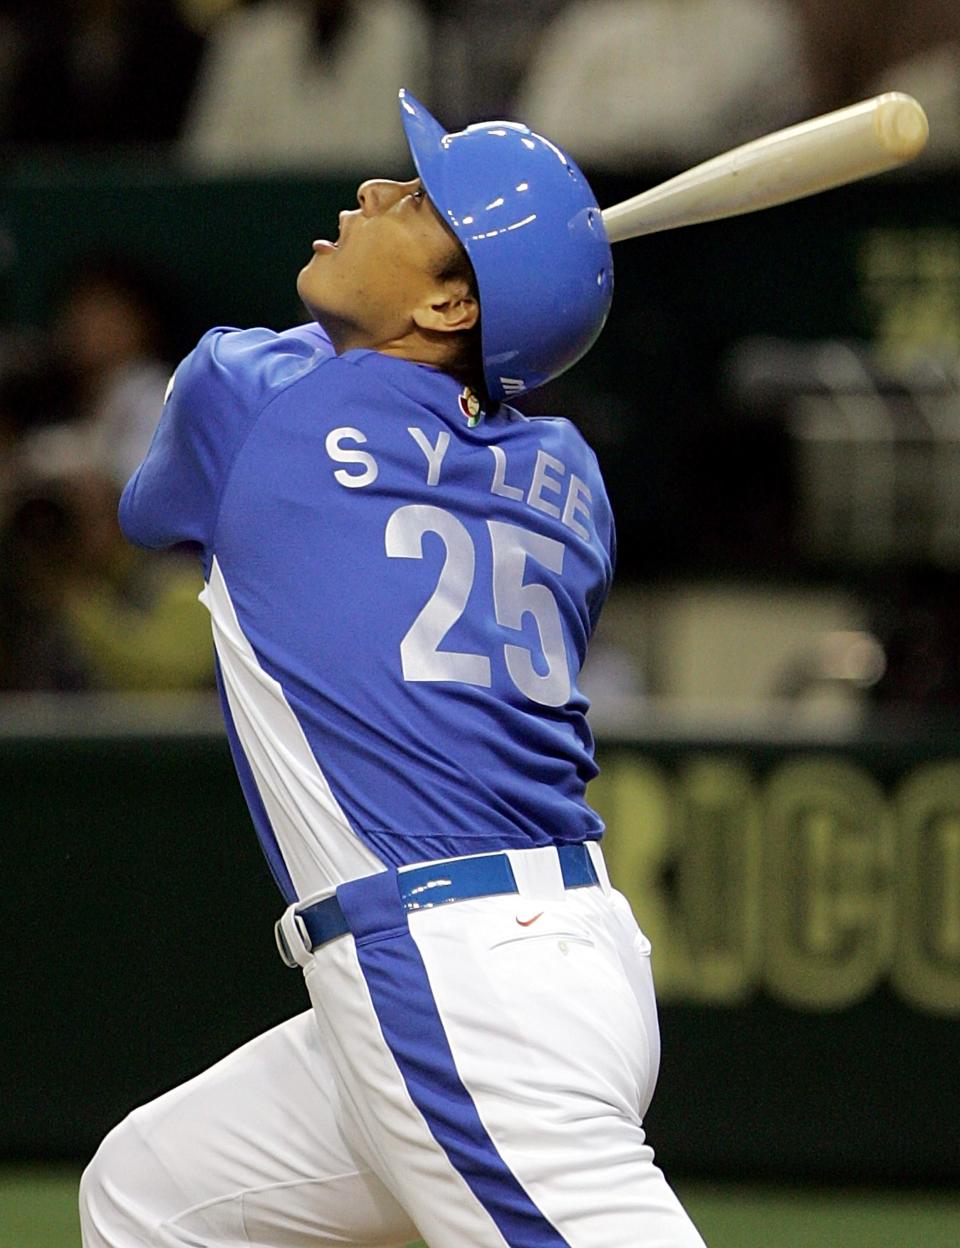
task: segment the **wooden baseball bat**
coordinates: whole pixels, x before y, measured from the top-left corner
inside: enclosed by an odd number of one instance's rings
[[[788,202],[894,168],[916,157],[926,144],[929,126],[922,106],[908,94],[890,92],[770,134],[730,150],[640,194],[603,210],[602,217],[610,243],[659,231],[730,217]]]

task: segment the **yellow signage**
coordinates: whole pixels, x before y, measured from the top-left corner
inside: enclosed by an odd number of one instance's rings
[[[885,791],[867,768],[842,755],[787,756],[761,775],[741,754],[690,754],[673,768],[637,750],[600,753],[601,774],[590,787],[591,800],[607,823],[605,854],[614,884],[626,894],[653,948],[659,999],[733,1005],[762,989],[798,1010],[841,1010],[863,999],[885,980],[912,1008],[940,1015],[960,1015],[960,759],[924,764],[902,776],[892,792]]]

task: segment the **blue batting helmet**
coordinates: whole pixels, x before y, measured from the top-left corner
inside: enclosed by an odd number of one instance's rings
[[[491,399],[508,399],[548,382],[574,364],[593,345],[605,322],[613,295],[613,271],[611,251],[597,202],[581,170],[560,148],[521,124],[504,121],[479,123],[448,135],[421,103],[403,89],[400,93],[401,118],[415,166],[430,199],[466,251],[476,275],[481,305],[481,338],[484,376]]]

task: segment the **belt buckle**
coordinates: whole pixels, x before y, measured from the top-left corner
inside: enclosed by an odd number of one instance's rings
[[[276,920],[274,927],[275,941],[281,959],[286,966],[291,969],[296,969],[297,963],[290,950],[283,931],[281,920]]]
[[[290,906],[284,914],[275,924],[274,928],[276,945],[281,959],[288,968],[293,969],[298,966],[305,967],[312,952],[312,944],[304,920],[297,912],[294,906]],[[295,950],[292,943],[292,937],[296,937],[299,950]]]

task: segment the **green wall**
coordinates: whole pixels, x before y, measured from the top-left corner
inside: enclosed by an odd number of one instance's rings
[[[960,1148],[960,1083],[955,1075],[960,1025],[960,753],[955,736],[904,741],[880,736],[837,747],[809,741],[603,741],[594,798],[609,821],[607,860],[653,942],[664,1046],[660,1086],[648,1121],[652,1141],[671,1170],[695,1174],[926,1181],[954,1180]],[[247,1038],[306,1006],[299,979],[277,960],[271,930],[280,902],[255,841],[223,738],[213,732],[13,733],[0,736],[0,782],[5,882],[0,939],[2,965],[0,1157],[83,1157],[128,1108],[193,1074]]]

